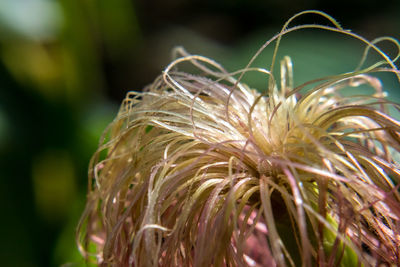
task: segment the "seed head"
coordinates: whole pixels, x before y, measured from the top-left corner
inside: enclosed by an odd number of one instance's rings
[[[103,266],[237,266],[331,266],[339,264],[346,266],[386,264],[400,265],[400,197],[398,187],[400,176],[398,157],[400,149],[400,123],[388,113],[389,107],[399,109],[398,105],[386,100],[381,83],[372,73],[381,72],[399,73],[392,60],[375,46],[378,41],[393,39],[388,38],[370,42],[357,35],[342,29],[338,23],[326,14],[315,11],[306,11],[295,16],[311,13],[319,14],[330,20],[334,26],[304,25],[289,28],[290,19],[280,33],[265,44],[244,69],[231,73],[209,58],[189,54],[179,47],[176,51],[179,57],[170,64],[158,78],[141,92],[129,92],[117,116],[107,129],[90,164],[87,204],[78,229],[78,242],[85,257]],[[365,68],[361,66],[352,72],[318,79],[294,87],[292,62],[288,56],[281,59],[280,84],[272,74],[277,50],[282,36],[290,32],[305,28],[321,28],[354,37],[367,44],[365,57],[372,48],[382,56],[382,61]],[[269,77],[268,90],[262,93],[241,82],[244,74],[255,70]],[[277,44],[270,70],[252,67],[253,60],[275,39]],[[362,85],[372,88],[376,91],[371,95],[343,95],[344,90]],[[181,69],[183,63],[193,64],[200,72],[192,74]],[[300,90],[307,86],[312,88],[305,92]]]

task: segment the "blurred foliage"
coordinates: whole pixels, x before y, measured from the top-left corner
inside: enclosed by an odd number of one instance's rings
[[[139,90],[154,79],[170,59],[171,49],[177,45],[183,45],[189,52],[198,53],[214,58],[232,70],[243,67],[256,50],[279,29],[286,19],[303,9],[321,9],[339,19],[344,25],[369,38],[385,35],[399,36],[400,21],[398,17],[399,1],[389,0],[377,6],[374,1],[335,1],[333,5],[325,1],[264,1],[224,0],[216,1],[112,0],[0,0],[0,166],[1,170],[0,189],[4,211],[0,225],[2,244],[0,255],[3,266],[58,266],[64,263],[83,265],[75,244],[74,230],[85,203],[87,167],[91,154],[95,151],[100,134],[117,112],[119,103],[128,90]],[[289,54],[293,57],[296,84],[318,76],[347,71],[355,67],[362,52],[360,46],[331,35],[316,35],[310,34],[296,34],[282,42],[282,54]],[[266,51],[255,64],[268,68],[271,51]],[[251,85],[261,89],[265,88],[265,81],[257,77],[247,76]],[[347,6],[357,6],[357,14]]]

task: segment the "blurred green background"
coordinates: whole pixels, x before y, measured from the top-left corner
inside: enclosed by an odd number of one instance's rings
[[[140,90],[157,76],[171,59],[171,48],[181,44],[190,52],[212,57],[231,70],[243,67],[261,45],[279,31],[284,22],[295,13],[307,9],[317,9],[327,12],[341,22],[343,26],[370,39],[384,35],[400,38],[400,0],[387,0],[378,4],[371,0],[358,1],[276,0],[267,1],[245,0],[58,0],[0,0],[0,183],[1,208],[0,233],[1,247],[0,252],[1,266],[59,266],[66,263],[76,266],[83,265],[75,244],[74,230],[84,205],[87,181],[87,166],[92,153],[96,150],[98,140],[103,130],[116,114],[120,103],[128,90]],[[294,60],[295,84],[323,75],[335,74],[355,69],[364,48],[358,43],[334,34],[327,34],[320,31],[305,31],[291,35],[282,42],[282,54],[290,54]],[[265,78],[248,76],[247,80],[256,88],[265,89]],[[398,88],[392,78],[388,78],[388,89],[395,100],[399,100]],[[315,16],[307,16],[294,23],[329,23]],[[271,53],[266,51],[255,64],[268,68]],[[394,50],[390,45],[386,48],[389,54]]]

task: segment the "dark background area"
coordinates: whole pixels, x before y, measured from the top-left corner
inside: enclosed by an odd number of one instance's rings
[[[338,20],[343,27],[370,39],[385,35],[400,38],[400,1],[392,0],[378,2],[370,0],[359,1],[275,0],[270,1],[220,0],[169,1],[161,0],[32,0],[28,1],[2,0],[0,5],[0,191],[2,212],[0,227],[1,248],[0,252],[1,266],[58,266],[66,262],[76,267],[82,264],[74,239],[75,226],[84,207],[87,182],[87,165],[103,130],[117,113],[119,104],[128,90],[140,90],[155,79],[171,59],[171,49],[180,44],[190,51],[214,58],[231,70],[243,67],[260,46],[280,30],[285,21],[298,12],[308,9],[317,9],[328,13]],[[293,55],[299,82],[322,74],[327,75],[351,70],[357,63],[364,47],[343,41],[341,37],[311,31],[288,39],[283,48],[284,52],[298,51],[298,55]],[[329,23],[318,16],[306,16],[295,21],[295,24],[308,23]],[[261,57],[260,65],[269,66],[268,58]],[[254,86],[263,85],[255,79]]]

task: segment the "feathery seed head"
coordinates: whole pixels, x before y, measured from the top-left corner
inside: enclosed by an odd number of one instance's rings
[[[329,19],[334,26],[305,25],[288,28],[291,18],[279,34],[266,43],[244,69],[231,73],[209,58],[188,54],[181,48],[176,49],[180,57],[172,62],[157,79],[142,92],[129,92],[117,116],[107,129],[98,150],[91,160],[87,205],[78,228],[78,241],[84,257],[105,266],[276,266],[297,265],[312,266],[353,265],[359,262],[366,266],[381,263],[400,264],[400,197],[398,188],[400,172],[397,156],[400,150],[400,123],[388,114],[388,106],[399,107],[385,99],[380,81],[371,75],[375,72],[390,72],[400,75],[392,60],[376,47],[376,42],[368,42],[361,37],[343,29],[328,15],[315,11],[307,11],[299,14],[316,13]],[[368,45],[365,56],[369,49],[374,49],[383,57],[383,61],[353,72],[319,79],[294,88],[291,59],[286,56],[281,62],[279,86],[272,74],[276,50],[269,70],[252,67],[252,62],[271,41],[277,40],[276,51],[283,35],[303,28],[322,28],[355,37]],[[269,77],[268,91],[263,94],[241,82],[242,76],[248,71],[257,71]],[[343,96],[343,90],[366,85],[376,90],[374,95]],[[201,74],[192,74],[179,70],[184,61],[200,69]],[[310,85],[314,87],[305,93],[299,93],[302,88]]]

